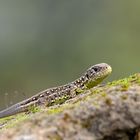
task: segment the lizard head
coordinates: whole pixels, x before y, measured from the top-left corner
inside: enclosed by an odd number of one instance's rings
[[[88,79],[86,85],[89,89],[90,88],[97,85],[105,79],[112,71],[112,70],[111,66],[105,63],[99,63],[101,64],[94,65],[89,68],[86,72],[85,75],[87,78]]]

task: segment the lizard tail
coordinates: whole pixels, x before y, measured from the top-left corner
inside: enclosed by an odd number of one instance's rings
[[[0,118],[1,118],[13,115],[21,112],[25,111],[25,108],[23,108],[19,105],[21,104],[16,104],[4,110],[0,111]]]

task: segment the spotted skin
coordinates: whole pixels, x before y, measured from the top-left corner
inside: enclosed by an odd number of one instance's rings
[[[13,115],[19,113],[28,111],[31,106],[35,106],[44,105],[49,106],[54,105],[52,104],[56,102],[54,101],[58,101],[64,98],[69,99],[75,97],[78,91],[78,89],[82,89],[89,88],[93,87],[97,85],[101,82],[112,72],[112,67],[105,63],[100,63],[102,64],[97,64],[92,66],[88,69],[86,71],[81,77],[72,82],[68,83],[68,84],[56,87],[50,88],[40,92],[33,96],[27,99],[12,106],[4,110],[0,111],[0,118],[1,118]]]

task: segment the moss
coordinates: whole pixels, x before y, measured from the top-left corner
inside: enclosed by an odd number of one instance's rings
[[[127,91],[130,85],[129,81],[127,80],[129,79],[124,79],[121,84],[121,89],[119,90],[123,91]]]
[[[139,83],[140,85],[140,73],[135,73],[137,74],[132,75],[127,78],[122,79],[111,82],[110,82],[106,85],[111,86],[119,86],[117,85],[121,86],[121,89],[119,90],[123,91],[127,91],[131,84],[135,83]]]
[[[136,74],[129,76],[128,78],[130,82],[136,82],[140,80],[140,73],[136,73]]]
[[[140,73],[137,73],[136,76],[137,78],[136,83],[140,85]]]
[[[16,126],[18,123],[23,121],[27,119],[28,117],[29,119],[28,115],[24,115],[26,114],[22,115],[24,114],[20,115],[22,114],[18,115],[15,120],[11,121],[12,122],[5,127],[6,128],[10,128]]]
[[[61,112],[67,108],[68,108],[68,106],[67,105],[61,106],[61,107],[59,106],[59,107],[55,107],[55,108],[49,108],[47,109],[47,114],[56,114]],[[70,107],[70,106],[69,107]]]
[[[118,80],[111,82],[108,83],[109,86],[115,86],[119,85],[124,86],[124,84],[127,88],[128,87],[129,81],[127,78],[123,78],[125,79]]]
[[[14,127],[15,126],[19,123],[29,118],[29,116],[28,115],[24,113],[19,113],[21,114],[18,114],[14,116],[6,117],[0,120],[0,124],[4,125],[3,126],[1,130],[2,130]]]
[[[107,95],[107,93],[103,92],[101,93],[102,97],[106,97]]]
[[[41,108],[38,106],[29,106],[28,108],[28,112],[31,113],[33,113],[40,112]]]
[[[61,108],[50,108],[52,109],[48,109],[47,112],[49,114],[56,114],[62,112],[64,110]]]
[[[0,124],[1,124],[12,119],[14,117],[12,116],[7,116],[9,117],[0,118]]]
[[[103,90],[99,88],[97,89],[92,89],[90,90],[92,94],[95,94],[93,95],[101,93],[102,91]]]
[[[123,91],[127,91],[129,88],[131,84],[132,86],[132,84],[137,82],[140,81],[140,76],[137,75],[139,74],[135,74],[128,77],[129,78],[125,78],[118,80],[116,80],[112,82],[110,82],[107,84],[109,87],[116,86],[120,86],[122,87],[118,90]]]
[[[67,96],[69,95],[65,95],[65,96],[60,97],[54,100],[50,103],[46,106],[51,106],[59,104],[62,104],[71,97]]]

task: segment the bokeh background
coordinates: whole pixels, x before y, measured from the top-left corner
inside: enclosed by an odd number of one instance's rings
[[[46,88],[67,83],[77,78],[90,66],[97,63],[105,62],[109,64],[113,67],[113,73],[107,81],[121,78],[140,71],[140,7],[140,1],[135,1],[127,0],[123,1],[119,0],[115,1],[93,0],[26,0],[6,0],[8,1],[2,0],[0,2],[0,109],[6,108],[8,106],[29,97]]]

